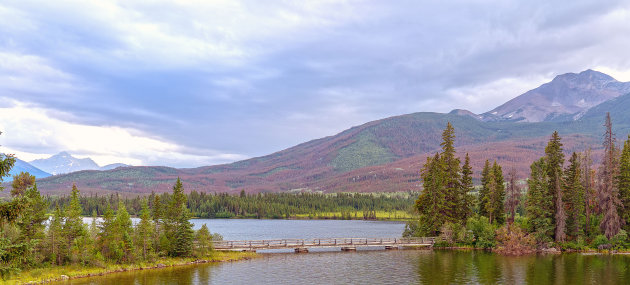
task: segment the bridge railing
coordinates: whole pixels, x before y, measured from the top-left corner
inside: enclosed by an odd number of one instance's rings
[[[413,237],[411,238],[324,238],[302,239],[281,239],[259,240],[239,240],[217,241],[212,242],[215,249],[274,249],[285,248],[308,247],[322,247],[365,246],[372,246],[419,245],[435,244],[437,237]]]

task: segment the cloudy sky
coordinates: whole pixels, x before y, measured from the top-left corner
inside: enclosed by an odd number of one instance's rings
[[[188,167],[223,163],[271,153],[309,140],[334,134],[350,127],[389,116],[422,111],[447,112],[455,108],[464,108],[480,114],[563,73],[594,69],[608,73],[619,80],[630,82],[630,3],[626,1],[511,1],[507,0],[419,1],[224,1],[220,0],[186,1],[40,1],[0,1],[0,132],[0,152],[14,153],[26,161],[67,150],[80,157],[92,157],[98,164],[121,162],[136,165],[161,165]]]

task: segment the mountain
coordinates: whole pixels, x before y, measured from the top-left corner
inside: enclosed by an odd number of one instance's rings
[[[526,122],[561,121],[579,119],[589,109],[602,103],[630,92],[630,82],[620,82],[606,74],[588,69],[577,74],[569,73],[557,76],[552,81],[525,93],[482,115],[485,121],[508,120]]]
[[[10,176],[9,177],[5,177],[3,181],[8,182],[12,181],[13,177],[11,176],[19,174],[21,172],[27,172],[34,176],[38,179],[47,177],[51,176],[51,174],[41,170],[42,169],[37,168],[25,161],[18,159],[17,158],[14,167],[9,171]]]
[[[97,170],[101,168],[90,158],[79,159],[74,157],[67,152],[61,152],[55,155],[54,155],[49,158],[45,159],[39,159],[31,161],[30,164],[36,167],[54,175],[68,173],[83,170]]]
[[[346,191],[361,192],[418,190],[420,186],[418,173],[427,157],[440,149],[441,134],[448,121],[454,125],[456,133],[456,145],[461,156],[469,152],[477,179],[484,160],[496,160],[506,166],[516,166],[522,178],[526,176],[531,162],[544,154],[544,147],[551,133],[556,130],[560,132],[566,152],[581,151],[590,147],[594,148],[594,159],[598,159],[605,115],[609,111],[612,117],[614,130],[619,137],[625,137],[630,130],[630,94],[613,97],[607,101],[584,110],[580,117],[559,116],[554,120],[534,122],[501,119],[493,120],[480,120],[479,116],[464,110],[456,110],[448,114],[423,112],[391,117],[356,126],[335,135],[311,141],[268,155],[228,164],[187,169],[178,169],[166,167],[126,167],[105,171],[83,171],[41,179],[38,183],[41,191],[50,194],[66,194],[74,182],[85,193],[115,192],[120,193],[144,193],[169,191],[177,177],[181,177],[187,190],[236,193],[243,189],[249,192],[293,191],[316,191],[331,192]],[[562,93],[569,97],[577,97],[585,88],[575,88],[573,93]],[[589,80],[593,76],[582,76],[593,71],[587,71],[577,74]]]
[[[111,170],[120,167],[127,167],[131,166],[126,164],[120,163],[112,163],[114,164],[109,164],[101,167],[98,169],[103,170]]]

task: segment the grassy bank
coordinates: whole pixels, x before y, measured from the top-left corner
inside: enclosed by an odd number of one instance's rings
[[[103,267],[83,266],[78,265],[60,266],[40,268],[24,271],[18,274],[11,279],[5,280],[0,280],[0,284],[12,284],[41,283],[53,281],[63,280],[65,275],[71,279],[103,275],[112,273],[136,270],[151,269],[199,263],[235,261],[250,259],[257,256],[256,253],[248,252],[232,252],[216,251],[204,259],[190,258],[170,258],[160,259],[153,262],[144,262],[132,264],[107,264]]]
[[[339,212],[321,212],[313,214],[298,214],[291,217],[291,218],[302,219],[341,219],[364,220],[364,211],[357,211],[343,212],[337,211]],[[396,210],[398,211],[375,211],[375,220],[389,220],[404,221],[411,220],[413,217],[406,211]],[[374,220],[374,217],[370,218]]]

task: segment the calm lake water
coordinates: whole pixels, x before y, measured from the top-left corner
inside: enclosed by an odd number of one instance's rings
[[[481,251],[399,250],[360,250],[356,252],[320,251],[303,254],[287,253],[263,253],[262,257],[251,260],[226,263],[206,264],[121,273],[100,277],[67,281],[60,284],[275,284],[509,284],[630,284],[630,255],[585,255],[581,254],[539,255],[520,257],[507,257]],[[399,237],[405,224],[392,222],[314,220],[194,220],[195,228],[207,223],[211,231],[223,234],[226,239],[251,239],[341,237]]]

